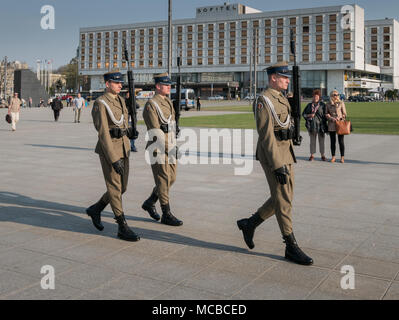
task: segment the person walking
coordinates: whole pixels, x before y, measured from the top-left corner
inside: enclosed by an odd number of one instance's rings
[[[201,107],[201,103],[199,95],[197,98],[196,104],[197,102],[197,111],[200,111]]]
[[[51,107],[53,111],[54,115],[55,122],[57,122],[59,118],[60,112],[63,107],[62,102],[59,97],[55,97],[51,103]]]
[[[310,156],[309,161],[314,161],[314,155],[316,152],[316,140],[318,137],[319,143],[319,149],[321,156],[321,161],[326,161],[325,152],[325,132],[327,132],[327,124],[325,114],[326,105],[320,100],[321,94],[320,90],[313,90],[313,98],[312,102],[307,105],[303,111],[302,115],[306,122],[305,125],[308,131],[310,139]]]
[[[293,165],[296,161],[292,143],[293,131],[291,127],[291,107],[287,99],[283,96],[282,91],[287,90],[290,80],[290,73],[287,62],[281,62],[266,69],[269,81],[269,88],[262,92],[260,96],[255,99],[253,106],[257,130],[259,135],[256,152],[256,158],[260,163],[265,173],[270,190],[271,196],[251,217],[237,221],[238,228],[242,231],[245,243],[251,250],[255,246],[253,240],[255,229],[265,220],[274,215],[277,219],[283,239],[286,245],[285,258],[299,264],[306,265],[313,265],[313,259],[308,256],[299,248],[293,232],[291,209],[292,205],[294,185],[294,174]]]
[[[336,141],[338,136],[338,140],[341,158],[340,162],[344,163],[345,148],[344,139],[344,135],[338,135],[337,136],[336,129],[336,124],[335,124],[337,120],[345,120],[347,115],[346,110],[345,104],[342,100],[341,102],[338,91],[334,90],[330,93],[330,100],[326,106],[326,117],[328,121],[328,130],[330,137],[330,143],[331,153],[332,157],[331,162],[336,162]]]
[[[106,93],[98,98],[95,102],[91,113],[94,125],[98,133],[98,140],[95,151],[99,156],[107,190],[103,195],[98,202],[86,209],[86,213],[91,217],[94,226],[101,231],[104,227],[101,222],[101,213],[109,203],[110,204],[118,226],[118,231],[117,235],[120,239],[128,241],[138,241],[141,239],[127,224],[122,204],[122,195],[126,192],[128,183],[129,171],[129,161],[130,151],[129,138],[132,134],[132,128],[128,128],[128,111],[125,104],[125,101],[119,94],[122,88],[123,80],[123,75],[117,70],[116,69],[103,75],[106,87]]]
[[[155,204],[159,199],[161,206],[162,214],[161,223],[172,226],[181,226],[183,222],[175,217],[170,210],[169,192],[176,179],[176,175],[177,163],[176,158],[172,159],[172,154],[176,152],[171,143],[176,136],[175,125],[175,112],[172,101],[167,97],[169,96],[172,82],[167,72],[154,75],[155,85],[155,96],[147,101],[143,111],[143,117],[150,136],[154,136],[155,141],[148,141],[146,149],[150,154],[151,162],[151,166],[155,183],[152,193],[148,199],[143,203],[142,208],[149,213],[152,218],[158,221],[160,217],[156,210]],[[156,159],[152,154],[156,153]]]
[[[85,99],[81,97],[81,93],[78,93],[76,98],[73,100],[74,108],[74,123],[78,122],[79,124],[80,122],[81,113],[85,105]]]
[[[20,99],[18,97],[18,93],[14,93],[14,96],[11,98],[8,109],[8,115],[9,113],[11,117],[11,121],[12,131],[16,131],[16,125],[19,120],[20,116],[20,110],[22,103]]]
[[[32,108],[33,104],[33,101],[31,97],[29,97],[28,102],[28,107],[31,108]]]

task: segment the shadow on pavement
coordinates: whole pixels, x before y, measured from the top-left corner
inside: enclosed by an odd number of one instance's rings
[[[74,215],[76,213],[86,215],[85,210],[86,208],[43,200],[38,200],[12,192],[0,192],[0,222],[9,221],[38,227],[90,234],[95,234],[115,238],[117,231],[117,225],[103,221],[104,231],[100,232],[94,228],[89,217],[85,218]],[[139,234],[141,238],[159,241],[163,241],[185,245],[246,254],[265,257],[277,260],[285,260],[280,256],[256,252],[252,252],[244,248],[200,240],[193,238],[177,234],[155,230],[139,228],[131,225],[132,229]],[[127,220],[153,221],[152,219],[126,216]],[[105,212],[102,216],[113,217],[113,215]],[[241,232],[237,233],[237,237],[242,237]],[[67,213],[72,212],[73,214]]]

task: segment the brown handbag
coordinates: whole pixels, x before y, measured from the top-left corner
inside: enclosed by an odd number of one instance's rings
[[[349,120],[338,120],[335,122],[336,128],[336,133],[339,135],[348,135],[350,134],[352,130],[351,129],[351,121]]]

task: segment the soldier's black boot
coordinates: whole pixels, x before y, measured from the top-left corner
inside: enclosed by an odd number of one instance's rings
[[[161,220],[160,219],[160,215],[157,213],[155,205],[158,199],[158,197],[154,191],[149,198],[143,203],[142,208],[144,210],[148,212],[151,217],[157,221]]]
[[[304,265],[309,265],[313,264],[313,259],[309,257],[301,250],[297,244],[296,240],[293,233],[291,233],[291,234],[287,236],[283,236],[284,242],[286,243],[285,258],[299,264]]]
[[[119,216],[115,217],[116,222],[117,220],[118,226],[118,237],[123,240],[130,241],[139,241],[140,239],[140,237],[134,232],[133,232],[127,224],[124,214],[123,213]]]
[[[253,240],[254,232],[256,228],[257,227],[264,221],[259,215],[257,212],[254,214],[249,218],[245,218],[237,221],[237,225],[238,227],[243,233],[244,238],[245,242],[250,249],[253,249],[255,246]]]
[[[105,208],[107,205],[107,203],[102,202],[104,201],[99,200],[98,202],[86,209],[86,211],[87,215],[91,217],[93,224],[98,230],[102,231],[104,228],[104,227],[101,222],[101,213]]]
[[[171,213],[169,204],[165,204],[167,205],[161,205],[162,213],[161,223],[172,226],[181,226],[183,223],[184,222],[178,219]]]

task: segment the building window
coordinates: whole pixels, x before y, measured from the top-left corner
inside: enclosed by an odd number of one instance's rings
[[[202,49],[197,51],[197,56],[201,57],[203,54],[203,50]]]
[[[302,41],[305,42],[309,42],[309,35],[303,35],[302,37]]]
[[[390,50],[390,44],[388,43],[389,44],[384,44],[384,50]]]
[[[316,25],[316,32],[323,32],[323,25]]]
[[[277,55],[277,62],[282,62],[283,60],[283,55]]]
[[[198,42],[197,45],[198,48],[203,48],[203,42]]]
[[[384,42],[390,42],[390,36],[388,35],[389,36],[384,36]]]
[[[214,25],[212,24],[208,24],[208,31],[214,31]]]
[[[283,46],[278,46],[277,49],[278,54],[279,53],[283,53]]]
[[[99,63],[101,62],[97,63],[97,69],[101,69],[101,63]]]
[[[322,61],[322,54],[316,54],[316,61]]]
[[[336,53],[330,53],[329,56],[329,60],[332,61],[336,61]]]
[[[203,35],[204,34],[200,33],[198,35],[198,40],[203,40]]]
[[[213,50],[208,50],[208,56],[213,56]]]
[[[284,19],[283,18],[279,18],[278,20],[277,18],[277,26],[283,26],[284,24]]]
[[[336,34],[335,33],[331,33],[329,36],[329,40],[332,41],[336,41]]]
[[[208,41],[208,46],[209,48],[213,48],[213,41]]]
[[[265,63],[271,63],[271,56],[270,55],[266,55],[265,58]]]
[[[213,65],[213,58],[208,58],[208,65]]]
[[[336,32],[336,24],[330,24],[329,27],[329,31],[332,32]]]
[[[271,27],[271,20],[269,19],[265,19],[267,20],[264,20],[265,27]]]
[[[247,48],[243,47],[245,48],[241,48],[241,55],[246,55],[247,53]]]
[[[158,67],[162,67],[163,65],[162,60],[158,60]]]
[[[335,14],[331,14],[333,15],[329,15],[329,18],[330,22],[336,22],[337,20],[337,15]]]
[[[189,26],[187,26],[187,31],[191,33],[192,31],[193,33],[193,26],[191,25]]]
[[[309,26],[303,26],[303,33],[309,33]]]
[[[265,53],[270,54],[271,52],[271,47],[269,46],[265,46]]]
[[[371,58],[377,59],[377,52],[372,52],[371,54]]]
[[[224,64],[224,57],[219,57],[219,64],[222,65]]]
[[[309,54],[303,54],[302,57],[302,61],[305,62],[309,62]]]
[[[271,29],[270,28],[266,28],[265,31],[265,36],[271,36]]]
[[[259,28],[259,20],[255,20],[252,22],[253,28]]]
[[[230,47],[235,47],[235,40],[230,40]]]
[[[384,60],[384,67],[390,67],[390,60]]]
[[[214,39],[214,34],[215,33],[212,32],[208,33],[208,39]]]
[[[377,60],[371,60],[371,64],[377,66],[378,65]]]
[[[284,29],[282,28],[278,28],[277,31],[278,36],[279,35],[283,35],[284,33]]]
[[[242,29],[247,28],[247,21],[242,21],[241,23],[241,27]]]
[[[384,58],[390,58],[390,52],[384,52]]]
[[[235,31],[230,31],[230,38],[235,38],[236,36],[236,35]]]
[[[303,45],[302,50],[304,52],[309,52],[309,45]]]
[[[371,36],[371,42],[377,42],[377,36]]]
[[[283,44],[283,39],[285,38],[281,37],[277,37],[277,43],[279,44]]]
[[[323,23],[323,16],[316,16],[316,23]]]
[[[219,39],[224,39],[224,32],[219,32]]]
[[[371,46],[371,50],[377,50],[377,44],[372,44]]]
[[[351,50],[351,43],[344,43],[344,50]]]
[[[332,51],[336,51],[336,43],[330,43],[329,46],[329,50]]]
[[[371,34],[377,34],[377,28],[371,28]]]
[[[235,57],[230,57],[230,64],[235,64]]]
[[[197,25],[197,31],[199,32],[203,32],[203,25]]]
[[[291,19],[290,17],[290,24],[291,26],[296,25],[296,17],[292,17]]]
[[[247,37],[247,30],[241,30],[241,37]]]
[[[319,52],[323,50],[323,45],[321,44],[316,44],[316,52]]]
[[[230,22],[230,30],[235,30],[236,28],[236,23],[234,22]]]
[[[271,38],[265,38],[265,43],[266,45],[270,45],[271,43]]]
[[[390,27],[384,27],[383,32],[386,33],[390,33]]]
[[[316,42],[322,42],[323,40],[323,36],[321,35],[316,35]]]
[[[203,59],[201,58],[197,58],[197,63],[198,65],[202,65],[203,63]]]
[[[219,47],[224,47],[224,40],[220,40],[219,43]]]
[[[241,64],[247,64],[247,57],[246,56],[242,56],[241,59]]]
[[[349,32],[345,32],[344,35],[344,40],[351,40],[351,33]]]
[[[235,54],[235,49],[234,48],[230,48],[230,56],[234,56]]]
[[[241,46],[247,46],[247,39],[241,39]]]
[[[309,24],[309,18],[307,15],[306,17],[302,17],[302,24]]]

